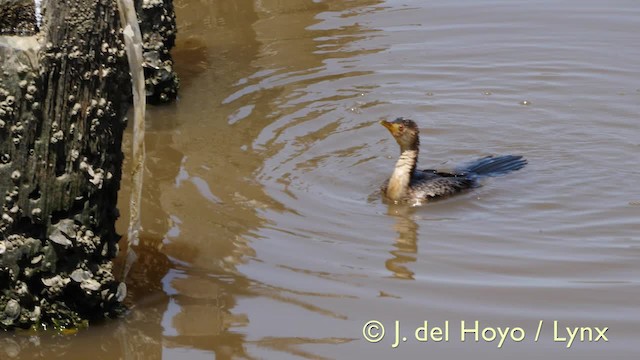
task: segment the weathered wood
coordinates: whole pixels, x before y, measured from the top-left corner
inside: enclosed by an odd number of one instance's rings
[[[0,222],[0,328],[27,327],[41,323],[64,327],[77,327],[87,319],[119,313],[125,293],[124,288],[112,275],[112,258],[116,255],[118,237],[113,226],[118,215],[116,207],[123,157],[121,146],[130,86],[130,80],[116,7],[114,0],[46,0],[42,31],[38,38],[6,36],[0,37],[0,61],[4,70],[0,75],[0,188],[2,211]]]
[[[179,79],[173,68],[173,62],[170,52],[174,45],[177,31],[175,14],[173,6],[173,0],[135,0],[135,5],[138,16],[143,41],[144,71],[147,94],[147,101],[151,103],[168,103],[176,98],[179,86]]]
[[[35,34],[37,31],[36,19],[35,14],[34,0],[0,0],[0,35],[17,35],[26,36]]]

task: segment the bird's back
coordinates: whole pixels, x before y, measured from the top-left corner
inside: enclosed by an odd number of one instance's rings
[[[417,200],[433,200],[440,198],[451,196],[476,186],[476,182],[475,178],[462,174],[453,174],[440,172],[433,170],[416,171],[409,185],[410,191],[407,197]]]

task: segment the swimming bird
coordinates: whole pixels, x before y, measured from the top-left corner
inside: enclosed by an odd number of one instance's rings
[[[396,163],[392,176],[382,185],[382,192],[388,199],[397,203],[409,203],[413,205],[419,205],[423,203],[457,194],[479,186],[479,180],[484,177],[502,175],[522,168],[528,163],[522,156],[508,155],[495,157],[491,156],[484,157],[458,168],[451,173],[435,170],[417,170],[417,165],[420,145],[418,125],[412,120],[401,118],[391,121],[379,121],[388,130],[395,139],[400,147],[400,156]]]

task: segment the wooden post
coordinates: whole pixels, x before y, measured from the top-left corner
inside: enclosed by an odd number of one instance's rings
[[[113,276],[111,259],[116,255],[118,238],[114,226],[118,214],[116,203],[120,182],[123,156],[121,146],[131,86],[115,1],[75,0],[43,0],[43,23],[38,36],[0,36],[0,130],[0,321],[0,328],[28,327],[40,324],[50,324],[60,328],[76,328],[90,319],[113,315],[121,311],[126,288]],[[15,10],[16,0],[0,0],[0,13],[9,7],[17,14],[29,9]],[[33,19],[24,29],[36,28],[32,2],[29,16],[15,17]]]
[[[134,0],[139,21],[143,42],[144,71],[147,95],[147,102],[152,103],[168,103],[176,98],[179,86],[179,80],[173,68],[173,62],[170,52],[174,45],[177,31],[175,14],[173,6],[173,0],[162,0],[152,1]]]
[[[0,36],[7,35],[17,35],[26,36],[35,34],[37,30],[34,1],[32,0],[0,0]]]

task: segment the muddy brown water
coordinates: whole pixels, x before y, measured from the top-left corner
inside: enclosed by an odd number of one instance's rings
[[[3,335],[1,357],[32,358],[47,356],[111,359],[359,359],[415,358],[484,359],[636,359],[640,352],[640,235],[639,151],[640,147],[640,4],[633,0],[442,1],[176,0],[180,33],[174,59],[183,84],[177,104],[148,109],[147,164],[142,212],[144,232],[138,260],[128,280],[132,310],[127,318],[99,324],[70,337]],[[522,154],[530,161],[526,169],[492,180],[474,192],[416,209],[382,203],[376,188],[390,173],[398,152],[395,142],[376,121],[399,116],[414,118],[422,128],[421,166],[447,168],[488,154]],[[427,319],[431,329],[448,325],[449,337],[438,342],[437,329],[425,343],[415,339],[416,331]],[[375,344],[365,340],[362,327],[373,319],[385,326],[385,337]],[[126,233],[128,184],[125,178],[122,192],[120,233]],[[469,331],[461,342],[461,321],[471,330],[478,320],[479,340]],[[569,348],[566,327],[580,329]],[[399,344],[396,348],[395,321],[399,321]],[[502,345],[500,331],[509,331]]]

